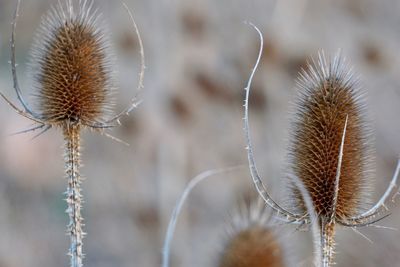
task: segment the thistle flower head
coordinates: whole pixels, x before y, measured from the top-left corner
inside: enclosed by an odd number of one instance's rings
[[[76,5],[69,0],[65,8],[62,4],[52,10],[42,21],[32,53],[32,64],[33,76],[37,93],[39,115],[42,120],[51,125],[60,126],[79,123],[83,125],[90,125],[104,120],[105,113],[110,109],[110,96],[113,86],[109,65],[110,61],[109,46],[102,29],[98,24],[99,15],[92,8],[92,1],[79,1]]]
[[[370,137],[364,117],[364,107],[358,83],[352,71],[344,62],[339,54],[335,56],[333,60],[327,60],[321,51],[317,62],[313,61],[308,65],[308,69],[301,72],[297,83],[300,93],[295,108],[295,116],[292,129],[292,140],[290,148],[290,158],[292,170],[295,176],[302,181],[311,198],[316,212],[319,216],[329,218],[334,217],[344,219],[356,216],[363,205],[368,204],[366,198],[367,174],[369,162]],[[295,192],[300,207],[305,210],[304,204],[299,193]]]

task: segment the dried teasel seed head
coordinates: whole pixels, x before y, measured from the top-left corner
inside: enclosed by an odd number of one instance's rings
[[[98,25],[99,15],[92,8],[92,1],[83,0],[75,3],[68,1],[65,7],[61,4],[53,9],[42,21],[35,45],[32,50],[31,66],[37,92],[39,114],[42,120],[53,126],[61,126],[79,123],[83,125],[88,125],[102,121],[110,107],[110,96],[113,86],[110,64],[110,56],[108,43],[105,36],[105,31]]]
[[[269,224],[270,218],[270,214],[260,200],[260,202],[251,204],[244,207],[233,217],[229,233],[229,237],[226,242],[223,250],[219,257],[218,267],[281,267],[285,266],[285,256],[280,241],[277,237],[276,232]]]
[[[320,51],[318,61],[308,65],[308,69],[301,72],[297,83],[300,94],[295,105],[295,116],[292,129],[292,137],[290,149],[290,162],[293,173],[304,185],[309,194],[316,212],[320,217],[346,219],[357,215],[362,207],[368,203],[367,195],[369,182],[368,177],[371,140],[370,132],[365,119],[365,112],[358,81],[339,53],[331,60],[325,58],[324,53]],[[337,191],[336,186],[340,153],[346,118],[347,124],[343,146],[343,152]],[[294,190],[297,201],[302,210],[306,210],[304,203],[298,191]]]

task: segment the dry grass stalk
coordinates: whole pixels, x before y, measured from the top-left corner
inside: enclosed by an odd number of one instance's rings
[[[367,176],[370,158],[370,138],[364,117],[365,112],[360,89],[352,71],[344,62],[339,53],[332,60],[326,58],[322,51],[319,55],[318,61],[312,61],[307,70],[303,70],[298,81],[300,95],[296,104],[295,118],[292,129],[292,139],[290,149],[290,160],[291,172],[288,174],[294,186],[293,193],[294,201],[298,212],[292,212],[282,207],[270,197],[256,169],[249,129],[248,110],[248,102],[252,78],[260,60],[262,49],[262,36],[259,30],[253,25],[259,34],[261,41],[260,53],[246,88],[245,113],[245,131],[247,142],[248,159],[252,178],[257,190],[264,200],[281,218],[289,223],[310,224],[310,207],[305,206],[304,193],[297,188],[300,183],[309,197],[320,228],[320,247],[323,255],[317,264],[325,267],[330,266],[334,263],[335,229],[337,224],[350,227],[357,227],[370,225],[388,216],[386,203],[391,195],[395,195],[395,189],[400,169],[400,160],[391,182],[383,196],[373,207],[363,212],[368,204],[368,193],[366,189],[370,186],[370,181]]]
[[[67,208],[66,212],[69,217],[68,232],[70,236],[70,245],[69,254],[71,267],[79,267],[83,266],[83,220],[81,215],[82,197],[81,193],[80,156],[80,133],[83,128],[93,129],[107,135],[104,131],[119,124],[119,120],[123,114],[128,114],[136,105],[135,97],[129,106],[117,115],[111,115],[112,100],[110,96],[115,87],[111,75],[113,67],[110,60],[110,54],[108,42],[106,38],[107,33],[98,25],[100,16],[93,8],[93,1],[79,0],[76,5],[70,0],[65,5],[59,4],[43,19],[36,43],[33,49],[32,65],[34,82],[36,89],[37,111],[33,111],[24,100],[19,86],[16,70],[15,47],[15,32],[20,3],[18,0],[12,27],[11,50],[11,60],[14,88],[22,108],[21,110],[2,94],[0,94],[17,113],[35,122],[36,126],[23,132],[33,131],[42,129],[39,135],[52,128],[61,128],[65,142],[65,171],[68,182],[66,194]],[[131,19],[140,43],[142,65],[138,89],[142,88],[144,69],[144,56],[142,43],[138,29],[131,13],[125,5]]]

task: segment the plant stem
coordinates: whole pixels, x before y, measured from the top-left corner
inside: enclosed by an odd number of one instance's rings
[[[66,193],[66,201],[68,206],[66,212],[69,217],[69,223],[67,227],[67,231],[70,236],[70,246],[68,255],[70,256],[70,267],[82,267],[83,254],[82,250],[84,233],[82,230],[83,224],[83,219],[81,215],[82,198],[80,184],[81,186],[81,177],[79,172],[80,162],[80,129],[79,125],[74,125],[68,124],[64,129],[65,151],[65,167],[66,177],[68,180],[68,185]]]
[[[329,267],[333,265],[334,263],[333,259],[334,255],[335,241],[334,242],[335,228],[335,222],[333,221],[329,221],[325,219],[322,219],[321,224],[321,236],[322,258],[322,267]]]

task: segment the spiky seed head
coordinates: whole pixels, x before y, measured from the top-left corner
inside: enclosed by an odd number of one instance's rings
[[[269,226],[270,214],[261,203],[261,202],[251,204],[245,207],[233,217],[232,223],[230,227],[229,235],[219,259],[218,267],[281,267],[285,266],[284,255],[282,247],[276,236],[276,232],[273,228]]]
[[[342,162],[335,213],[336,218],[345,219],[357,215],[362,205],[368,204],[366,197],[368,185],[367,173],[369,169],[370,137],[364,114],[365,112],[358,80],[338,53],[332,60],[325,58],[324,53],[320,52],[318,60],[308,65],[308,69],[301,72],[298,81],[299,96],[295,106],[295,113],[292,131],[292,137],[290,149],[290,163],[293,172],[303,183],[311,198],[317,214],[324,217],[330,217],[334,209],[335,187],[339,155],[346,118],[348,118],[347,127],[344,141]],[[301,209],[306,210],[299,192],[294,192]]]
[[[60,4],[49,13],[42,21],[32,53],[32,60],[33,77],[38,91],[37,95],[39,114],[44,121],[52,125],[59,126],[80,123],[84,125],[89,125],[104,120],[104,116],[110,106],[110,94],[112,90],[112,82],[109,57],[109,47],[102,28],[98,24],[99,15],[92,8],[92,1],[79,1],[75,8],[72,1],[68,1],[65,7]]]

